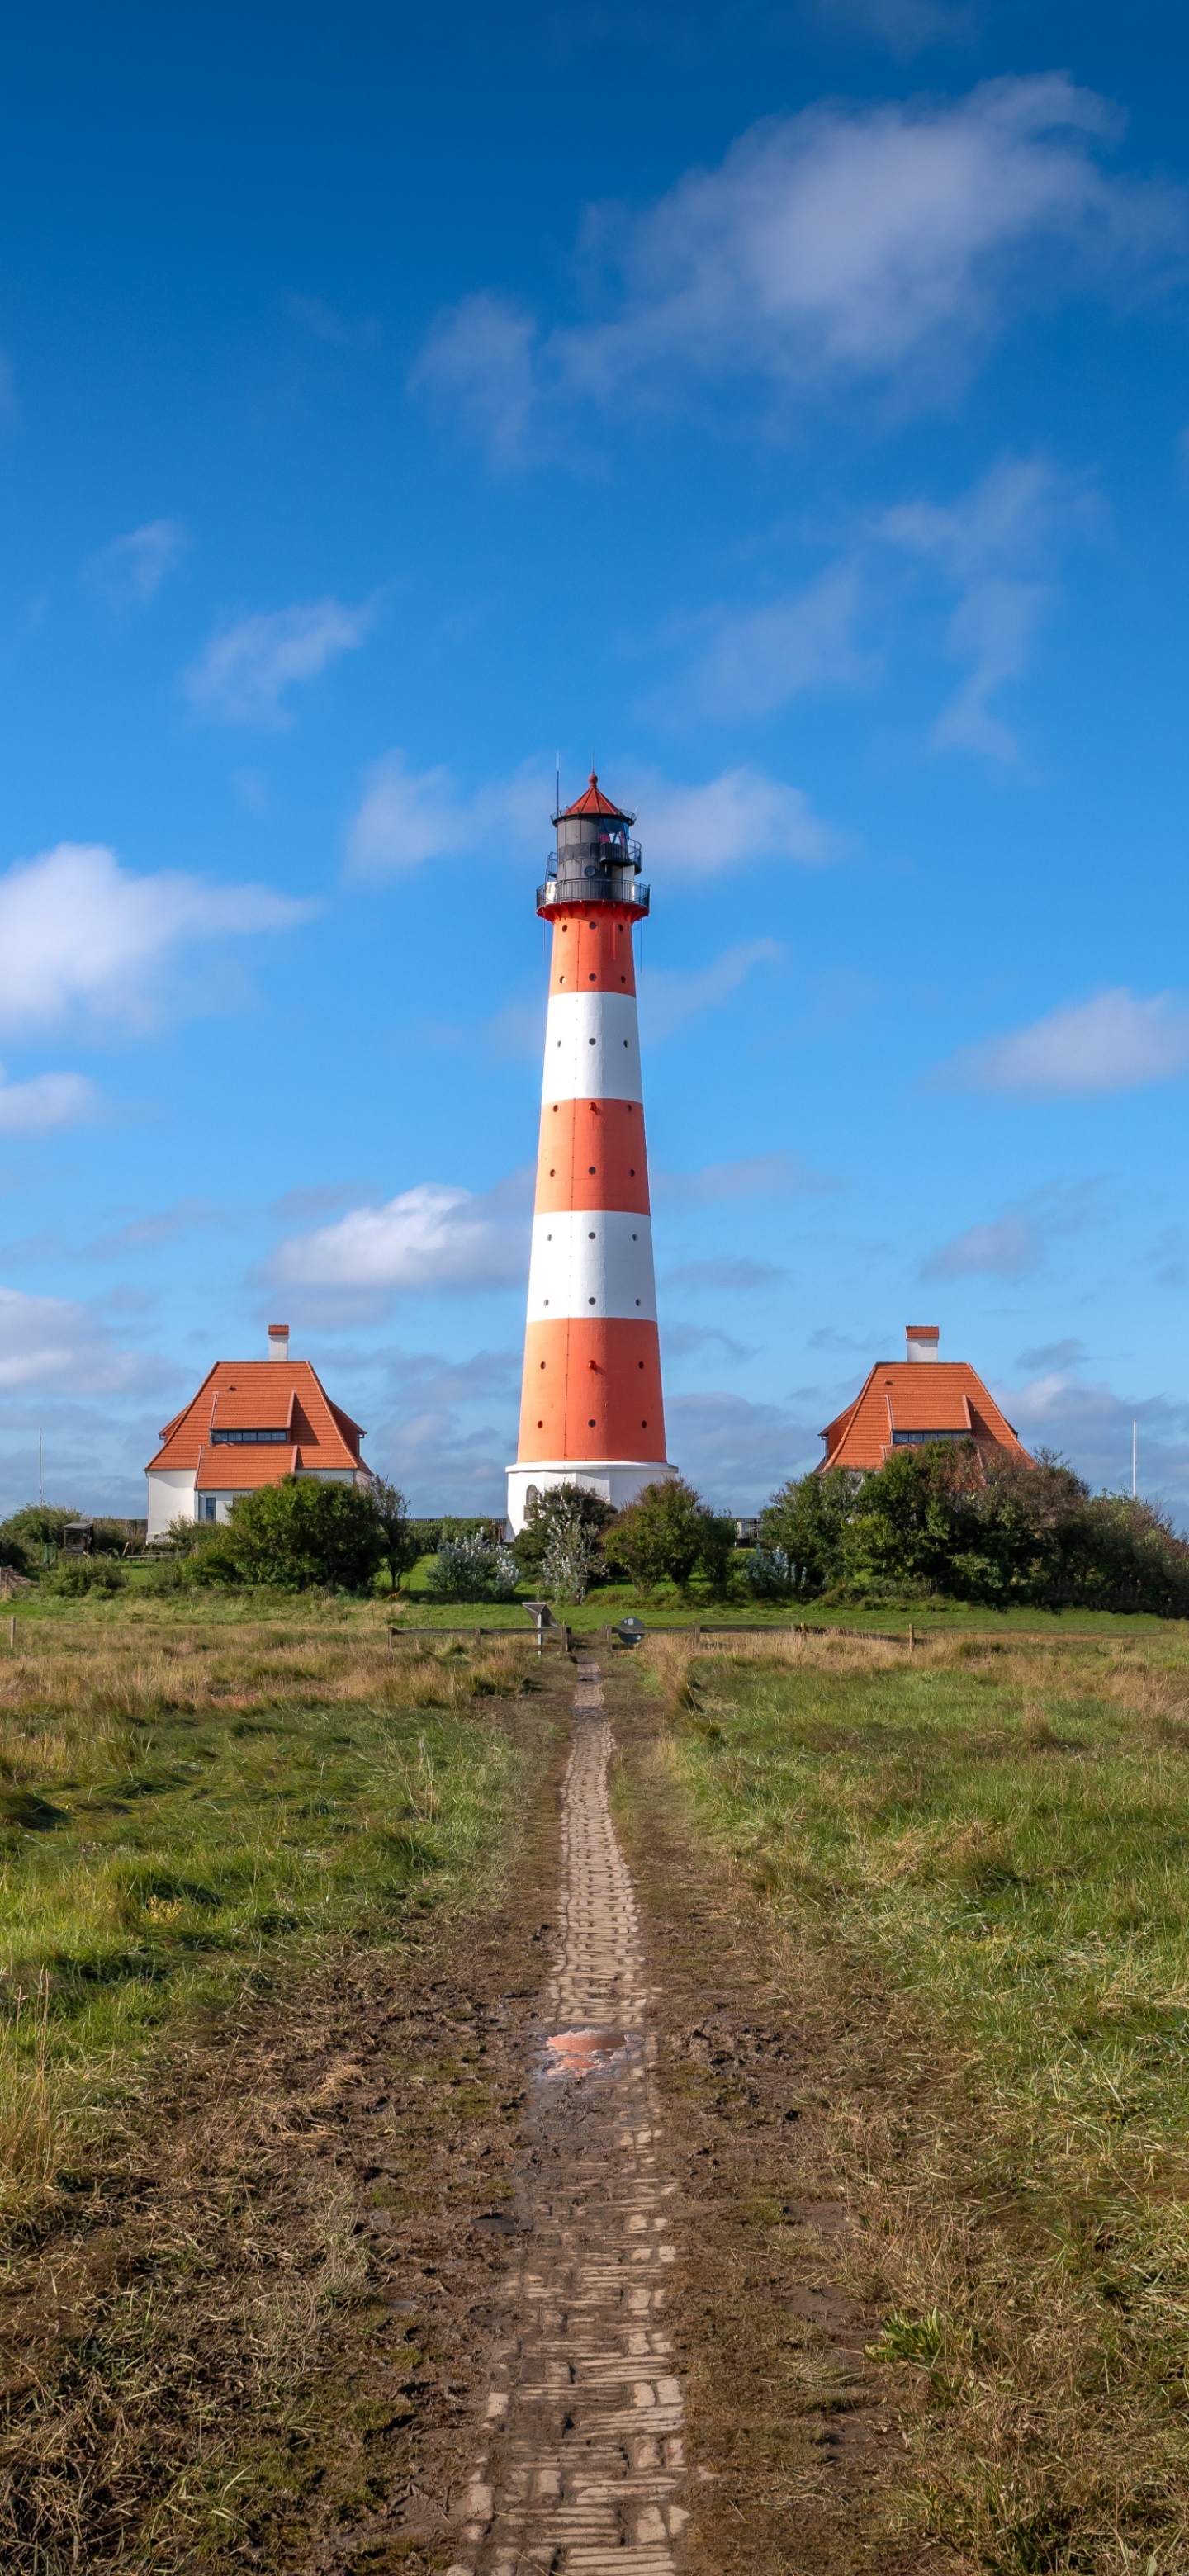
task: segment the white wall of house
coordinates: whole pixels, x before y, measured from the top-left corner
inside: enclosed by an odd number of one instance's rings
[[[164,1535],[172,1521],[178,1517],[193,1518],[195,1513],[196,1468],[155,1470],[147,1475],[147,1543]]]

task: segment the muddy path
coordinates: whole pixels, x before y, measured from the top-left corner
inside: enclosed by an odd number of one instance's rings
[[[496,2339],[481,2439],[450,2576],[678,2576],[682,2569],[751,2576],[903,2576],[947,2562],[899,2532],[894,2486],[913,2401],[894,2412],[865,2351],[879,2320],[862,2293],[820,2111],[838,2087],[896,2081],[857,2028],[810,2024],[710,1862],[682,1829],[657,1708],[626,1660],[579,1656],[571,1754],[562,1786],[557,1951],[553,1976],[524,2024],[528,2081],[517,2171],[516,2221],[522,2249],[504,2282],[508,2329]]]
[[[353,1954],[295,1994],[245,1993],[233,2028],[192,2032],[161,2085],[10,2254],[0,2280],[0,2564],[18,2571],[264,2569],[308,2576],[350,2567],[415,2576],[600,2576],[898,2575],[951,2562],[897,2541],[893,2475],[913,2408],[893,2419],[864,2359],[873,2320],[846,2258],[846,2221],[816,2119],[837,2084],[887,2080],[860,2029],[809,2028],[680,1822],[655,1701],[624,1655],[579,1666],[548,1663],[531,1704],[507,1703],[507,1722],[531,1739],[533,1789],[504,1898],[478,1917],[408,1923],[398,1950]]]

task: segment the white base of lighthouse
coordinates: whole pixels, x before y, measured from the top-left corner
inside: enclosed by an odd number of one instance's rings
[[[508,1467],[508,1518],[515,1535],[525,1526],[530,1502],[538,1495],[557,1485],[573,1485],[592,1493],[619,1510],[633,1502],[646,1487],[677,1475],[677,1469],[669,1462],[646,1463],[617,1460],[569,1460],[514,1464]]]

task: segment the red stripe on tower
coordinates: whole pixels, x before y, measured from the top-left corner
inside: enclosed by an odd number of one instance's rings
[[[639,883],[640,853],[629,832],[635,818],[603,797],[593,771],[586,794],[554,818],[558,842],[536,909],[552,926],[552,954],[518,1459],[509,1470],[509,1519],[519,1531],[535,1493],[562,1482],[580,1483],[620,1508],[649,1484],[674,1472],[666,1458],[640,1067],[632,930],[649,909],[649,890]]]

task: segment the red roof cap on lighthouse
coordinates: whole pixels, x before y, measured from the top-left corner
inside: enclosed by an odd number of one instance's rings
[[[592,769],[587,789],[582,796],[554,817],[555,823],[572,817],[603,816],[627,823],[634,821],[635,817],[608,800],[599,788],[597,772]]]

